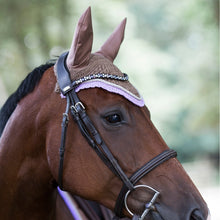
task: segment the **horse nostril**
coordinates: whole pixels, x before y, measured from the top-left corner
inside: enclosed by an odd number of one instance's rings
[[[205,220],[205,219],[202,214],[200,210],[196,209],[191,213],[190,220]]]

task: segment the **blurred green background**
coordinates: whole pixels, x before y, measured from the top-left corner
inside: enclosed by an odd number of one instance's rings
[[[183,1],[169,0],[98,0],[94,1],[84,0],[0,0],[0,107],[9,95],[15,90],[23,78],[35,67],[45,62],[49,59],[56,57],[70,46],[75,26],[80,16],[88,6],[92,6],[94,37],[93,52],[98,49],[124,17],[128,17],[125,38],[115,63],[122,71],[128,73],[133,84],[138,88],[151,112],[153,121],[168,145],[179,153],[178,159],[184,163],[187,170],[193,177],[198,178],[198,185],[219,185],[219,76],[218,72],[219,68],[218,38],[219,4],[218,0],[187,0]]]

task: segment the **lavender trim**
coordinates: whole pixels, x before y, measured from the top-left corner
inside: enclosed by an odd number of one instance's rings
[[[87,82],[85,82],[81,84],[77,87],[75,91],[78,92],[81,90],[89,88],[101,88],[110,92],[115,93],[121,95],[134,104],[140,107],[143,107],[145,104],[143,99],[141,96],[140,98],[136,96],[132,93],[124,88],[118,85],[108,82],[104,80],[98,79],[94,80],[91,80]],[[61,94],[61,98],[65,98],[66,97]]]
[[[80,215],[77,209],[74,205],[74,204],[71,200],[71,198],[67,192],[61,190],[59,189],[61,188],[57,187],[58,192],[67,206],[68,209],[72,215],[75,220],[83,220]]]
[[[79,85],[76,89],[75,91],[78,92],[83,89],[91,88],[95,88],[96,87],[104,89],[110,92],[115,93],[121,95],[134,104],[140,107],[143,107],[145,104],[143,99],[141,96],[140,98],[135,95],[129,91],[122,87],[118,85],[108,82],[104,80],[91,80],[89,81]]]

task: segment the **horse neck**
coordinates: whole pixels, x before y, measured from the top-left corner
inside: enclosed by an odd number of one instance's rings
[[[48,89],[44,91],[38,91],[36,87],[35,90],[20,101],[10,118],[3,132],[0,143],[0,214],[0,219],[48,219],[53,218],[55,208],[56,191],[52,184],[53,179],[48,166],[46,154],[44,126],[36,121],[43,103],[38,92],[45,92],[49,93],[51,89]],[[44,79],[47,76],[43,76]],[[45,94],[48,96],[51,94]]]

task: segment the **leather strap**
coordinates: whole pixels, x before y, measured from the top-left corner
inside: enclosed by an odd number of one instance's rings
[[[66,60],[68,53],[69,52],[64,52],[66,53],[61,54],[57,62],[57,77],[59,86],[61,91],[63,95],[65,95],[73,89],[72,83],[70,77],[68,69],[66,66]]]
[[[164,162],[172,158],[177,156],[177,155],[176,151],[169,149],[164,151],[163,152],[155,157],[144,165],[138,170],[129,178],[133,185],[135,185],[137,182],[151,171]],[[128,190],[126,186],[127,185],[123,185],[121,190],[119,194],[116,202],[114,211],[117,217],[123,217],[123,213],[122,213],[124,206],[124,199],[125,195]]]
[[[57,75],[59,86],[63,95],[67,95],[67,100],[70,100],[71,109],[71,113],[79,128],[81,132],[88,142],[97,153],[106,165],[106,166],[110,168],[114,174],[115,174],[121,179],[128,189],[132,190],[133,186],[128,178],[119,165],[117,161],[114,157],[97,131],[95,127],[89,118],[82,103],[80,101],[75,91],[74,82],[71,81],[69,72],[65,64],[66,58],[68,54],[67,52],[61,55],[57,62]],[[60,158],[61,162],[60,163],[59,175],[60,177],[63,171],[61,171],[63,162],[63,157],[60,153]],[[63,133],[66,130],[62,131],[62,135],[62,136],[66,137]],[[63,147],[61,147],[59,151],[63,151]],[[66,141],[62,141],[61,145]],[[60,187],[62,188],[62,184]]]
[[[96,152],[106,165],[107,167],[111,169],[113,173],[117,175],[123,182],[126,186],[128,188],[131,190],[133,189],[133,185],[128,178],[119,165],[117,161],[114,157],[96,129],[92,122],[88,116],[83,105],[80,101],[74,89],[67,95],[70,97],[71,103],[71,112],[75,121],[76,121],[81,132],[88,142]]]
[[[63,113],[62,128],[61,138],[61,142],[59,151],[60,155],[59,169],[58,180],[58,184],[61,190],[62,189],[63,191],[63,164],[64,158],[65,146],[66,136],[66,132],[68,125],[69,118],[68,115],[70,105],[70,101],[67,97],[67,104],[65,113]]]

